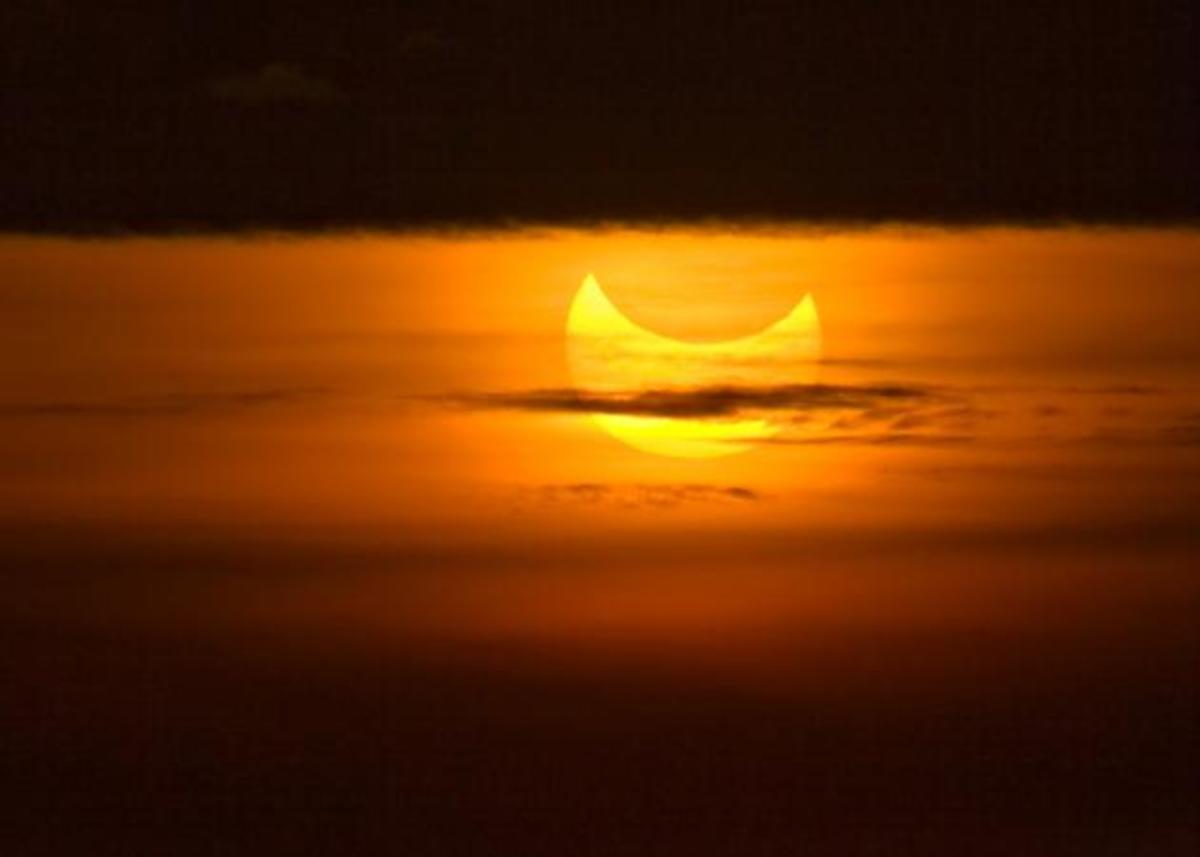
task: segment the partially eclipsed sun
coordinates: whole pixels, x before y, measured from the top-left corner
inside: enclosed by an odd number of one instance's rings
[[[805,297],[788,314],[760,332],[745,337],[714,343],[683,342],[658,335],[635,324],[615,307],[590,273],[574,297],[567,323],[568,357],[576,388],[589,393],[623,395],[649,390],[687,390],[725,385],[754,386],[813,383],[820,350],[820,323],[811,294]],[[610,434],[638,450],[675,457],[708,458],[749,450],[756,441],[774,436],[782,427],[768,414],[739,416],[731,419],[667,417],[597,412],[591,417]]]

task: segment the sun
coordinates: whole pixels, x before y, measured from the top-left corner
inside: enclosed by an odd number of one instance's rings
[[[813,382],[821,347],[820,321],[811,294],[804,297],[787,315],[755,334],[715,343],[684,342],[654,333],[630,321],[609,299],[594,276],[589,273],[575,295],[567,320],[568,357],[573,381],[579,390],[600,394],[628,394],[648,390],[686,390],[725,385],[764,386]],[[782,426],[768,414],[726,419],[669,417],[600,413],[591,416],[608,433],[632,447],[649,453],[682,458],[710,458],[741,452],[778,433]]]

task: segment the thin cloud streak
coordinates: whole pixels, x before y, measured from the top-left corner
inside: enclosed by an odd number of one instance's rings
[[[1172,392],[1167,389],[1136,384],[1044,389],[1068,399],[1111,397],[1144,402],[1146,407],[1128,411],[1120,422],[1106,412],[1093,416],[1077,414],[1052,399],[1014,404],[992,397],[1034,392],[1043,388],[954,387],[892,382],[869,384],[791,384],[768,386],[729,385],[618,391],[604,391],[557,388],[460,394],[437,398],[442,404],[484,411],[499,410],[546,414],[618,415],[651,419],[722,420],[768,417],[788,428],[775,437],[760,439],[761,443],[786,446],[950,447],[981,443],[1007,447],[1193,447],[1200,446],[1200,419],[1189,411],[1165,421],[1156,406]]]
[[[752,411],[790,412],[803,413],[826,410],[866,410],[890,403],[924,403],[942,398],[942,394],[931,388],[899,384],[858,385],[790,384],[773,386],[741,386],[727,385],[673,389],[655,389],[627,392],[604,392],[557,388],[523,391],[463,394],[445,399],[449,403],[480,409],[518,410],[540,412],[584,413],[691,419],[733,418]]]
[[[876,446],[900,446],[939,447],[964,445],[977,442],[977,436],[969,434],[948,434],[897,432],[880,432],[855,434],[843,433],[827,434],[803,437],[792,437],[786,436],[762,439],[755,442],[773,445],[796,446],[853,445]]]
[[[722,503],[754,503],[765,499],[761,493],[745,486],[698,483],[661,484],[640,483],[632,484],[581,482],[577,483],[542,485],[530,488],[528,492],[539,502],[550,504],[601,505],[645,509],[671,509],[684,505]]]

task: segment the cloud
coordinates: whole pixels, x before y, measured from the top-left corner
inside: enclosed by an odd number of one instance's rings
[[[1200,446],[1200,413],[1188,415],[1164,427],[1161,436],[1166,443],[1173,445],[1193,447]]]
[[[1042,398],[1018,407],[990,407],[989,395],[1012,393],[1009,388],[932,386],[912,383],[862,384],[790,384],[767,386],[728,385],[617,391],[600,391],[557,388],[460,394],[438,399],[446,405],[484,410],[508,410],[534,413],[601,414],[692,420],[732,420],[769,416],[787,429],[762,443],[788,446],[857,445],[862,446],[949,447],[982,442],[1016,449],[1033,445],[1071,446],[1184,447],[1200,446],[1200,413],[1185,411],[1169,416],[1151,409],[1172,391],[1144,386],[1075,387],[1053,390],[1063,396],[1113,396],[1144,401],[1146,408],[1122,410],[1122,424],[1113,424],[1114,416],[1106,411],[1092,418]],[[1031,429],[1019,415],[1033,416],[1037,425]],[[1042,389],[1020,391],[1044,394]],[[1079,417],[1064,423],[1072,413]]]
[[[253,72],[221,78],[210,82],[206,87],[207,92],[216,99],[247,104],[281,103],[328,102],[343,97],[341,91],[328,81],[312,75],[299,66],[285,63],[270,63]]]
[[[689,504],[710,503],[748,503],[763,500],[762,494],[745,486],[695,483],[669,484],[619,484],[585,482],[537,486],[529,491],[538,502],[555,504],[610,505],[628,508],[670,509]]]
[[[883,383],[878,384],[794,384],[770,386],[743,386],[733,385],[612,392],[602,392],[561,388],[522,391],[463,394],[440,400],[451,405],[486,410],[509,410],[543,413],[609,414],[657,418],[728,420],[767,413],[801,431],[783,434],[767,441],[782,445],[812,445],[845,444],[881,446],[951,446],[976,441],[976,427],[997,414],[969,403],[966,392],[911,384]]]
[[[1118,384],[1116,385],[1084,386],[1073,386],[1061,388],[1057,392],[1065,394],[1111,396],[1122,396],[1145,397],[1162,395],[1165,391],[1161,388],[1142,384]]]
[[[688,388],[654,389],[625,392],[603,392],[558,388],[523,391],[465,394],[449,398],[449,402],[474,408],[575,413],[616,414],[636,416],[699,419],[734,418],[749,412],[790,412],[801,415],[817,411],[851,410],[868,415],[883,405],[923,403],[941,399],[941,394],[931,388],[897,384],[859,385],[790,384],[769,386],[724,385]]]
[[[757,442],[775,445],[798,446],[847,445],[941,447],[969,444],[977,440],[976,435],[947,433],[891,431],[882,432],[833,433],[802,437],[779,436],[772,438],[767,438]]]
[[[182,416],[203,413],[233,412],[291,403],[310,399],[328,393],[326,389],[297,387],[225,392],[191,393],[174,393],[103,400],[69,400],[0,404],[0,418],[77,417],[129,417]]]
[[[1034,406],[1032,410],[1033,415],[1039,418],[1048,419],[1062,416],[1066,413],[1065,409],[1058,405],[1046,403]]]

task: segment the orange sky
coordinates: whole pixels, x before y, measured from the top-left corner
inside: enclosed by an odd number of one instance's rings
[[[918,696],[938,712],[946,699],[1007,700],[1008,688],[1091,707],[1091,694],[1175,679],[1194,653],[1196,500],[1200,499],[1200,397],[1197,393],[1200,239],[1194,232],[1038,231],[816,233],[799,230],[768,233],[596,233],[100,241],[2,240],[4,338],[0,342],[0,529],[16,573],[0,596],[0,621],[15,634],[49,635],[66,652],[77,638],[135,654],[199,646],[240,663],[294,663],[306,687],[321,664],[457,675],[607,682],[805,699],[865,701],[859,712],[900,711]],[[646,455],[610,437],[577,406],[562,339],[568,305],[589,270],[627,317],[662,335],[699,340],[742,336],[769,325],[811,292],[824,328],[821,392],[851,401],[817,410],[783,364],[738,394],[787,393],[765,411],[783,429],[747,453],[700,461]],[[673,394],[696,405],[712,394],[681,377]]]
[[[1193,464],[1187,445],[1163,440],[1194,428],[1199,241],[1192,232],[884,231],[829,234],[799,230],[768,233],[634,232],[239,240],[191,239],[77,242],[8,238],[0,246],[8,334],[2,344],[4,467],[1,514],[195,520],[238,527],[305,521],[352,528],[454,526],[484,540],[545,526],[590,529],[597,514],[615,525],[653,529],[711,516],[724,528],[938,525],[989,526],[1037,515],[1125,514],[1127,501],[1170,504],[1185,486],[1152,475]],[[715,462],[681,462],[631,451],[579,414],[472,409],[424,399],[484,392],[516,393],[568,386],[562,333],[567,305],[588,270],[629,318],[663,335],[695,340],[741,336],[768,325],[811,292],[822,316],[826,360],[819,379],[827,384],[907,383],[947,392],[945,410],[970,409],[956,424],[932,427],[946,445],[839,443],[790,447],[784,441]],[[1102,478],[1085,485],[1047,472],[1097,469],[1139,474],[1114,498]],[[768,502],[743,500],[661,493],[681,484],[743,488]],[[606,485],[602,500],[561,490],[579,483]],[[900,490],[922,503],[892,503]]]

